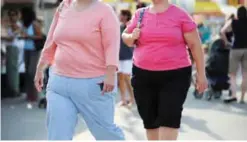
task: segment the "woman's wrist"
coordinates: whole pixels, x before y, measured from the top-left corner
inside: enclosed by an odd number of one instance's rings
[[[204,76],[206,74],[205,69],[206,68],[200,68],[202,67],[198,68],[197,69],[197,74],[200,76]]]
[[[37,67],[36,71],[37,73],[44,72],[45,69],[41,68],[42,67]]]
[[[47,64],[40,62],[37,67],[36,70],[36,72],[44,72],[45,70],[48,66]]]
[[[205,69],[205,65],[203,57],[202,59],[198,60],[200,61],[196,60],[195,59],[196,67],[197,74],[201,76],[201,75],[205,75],[206,74]]]
[[[109,76],[114,76],[117,70],[117,67],[112,65],[108,66],[107,65],[106,75]]]

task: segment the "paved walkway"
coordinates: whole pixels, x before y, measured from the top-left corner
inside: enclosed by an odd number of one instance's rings
[[[205,100],[195,100],[190,90],[185,106],[183,115],[181,131],[179,139],[184,140],[247,140],[247,104],[242,105],[237,103],[227,105],[223,104],[221,100],[213,100],[209,102]],[[17,99],[10,99],[2,100],[2,111],[1,126],[2,130],[1,134],[2,136],[2,140],[46,140],[45,115],[45,110],[39,109],[35,106],[31,106],[26,103],[22,97]],[[127,139],[132,140],[145,140],[145,132],[143,129],[142,123],[137,112],[136,107],[134,107],[130,110],[126,108],[116,107],[116,122],[124,131]],[[76,131],[75,140],[92,140],[93,138],[86,127],[84,121],[79,121],[79,125],[76,127]]]

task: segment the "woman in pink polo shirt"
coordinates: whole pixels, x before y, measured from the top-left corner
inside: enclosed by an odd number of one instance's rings
[[[147,138],[150,140],[173,140],[177,139],[178,133],[178,129],[180,126],[181,116],[183,108],[183,104],[186,98],[191,81],[191,62],[187,46],[190,48],[197,67],[197,89],[201,92],[207,88],[207,80],[205,76],[205,68],[202,48],[198,33],[196,29],[197,27],[195,23],[185,11],[175,5],[169,4],[168,0],[152,0],[152,4],[146,8],[139,9],[135,14],[122,36],[125,43],[131,47],[136,43],[133,59],[134,59],[132,85],[134,89],[134,93],[139,113],[143,121],[147,134]],[[141,23],[138,23],[141,14],[145,9]]]
[[[114,97],[116,93],[116,72],[118,64],[120,41],[120,25],[112,7],[97,0],[64,0],[59,9],[55,14],[48,36],[45,46],[42,52],[36,73],[35,82],[36,88],[41,91],[43,84],[44,69],[52,64],[52,71],[49,77],[47,88],[47,116],[48,140],[70,140],[73,138],[74,130],[77,123],[78,112],[83,117],[89,129],[96,140],[123,140],[124,136],[121,130],[114,123]]]

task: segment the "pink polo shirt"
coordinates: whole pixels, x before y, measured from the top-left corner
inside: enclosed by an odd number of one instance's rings
[[[197,28],[196,24],[189,15],[182,9],[174,5],[170,5],[168,9],[164,12],[155,14],[149,12],[149,8],[150,7],[146,8],[141,26],[141,32],[140,37],[138,40],[138,44],[134,51],[133,59],[134,61],[134,65],[143,69],[154,71],[172,70],[181,68],[186,67],[191,65],[191,61],[184,38],[184,33],[193,31]],[[139,9],[135,14],[132,19],[131,23],[127,27],[127,32],[131,33],[136,26],[138,21],[141,9]]]
[[[118,66],[119,51],[120,45],[120,24],[117,17],[112,8],[112,7],[102,2],[98,1],[94,3],[88,8],[82,11],[76,11],[72,9],[70,5],[69,0],[64,0],[65,3],[63,7],[61,12],[56,12],[46,41],[45,46],[42,52],[40,62],[50,63],[49,64],[53,63],[53,71],[57,74],[69,77],[80,78],[86,78],[97,77],[105,74],[107,65]]]

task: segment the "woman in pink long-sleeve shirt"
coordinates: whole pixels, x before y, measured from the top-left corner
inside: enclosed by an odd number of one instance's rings
[[[120,43],[120,32],[118,19],[113,10],[110,6],[96,0],[64,0],[55,14],[48,36],[46,43],[41,55],[36,74],[35,83],[38,90],[41,91],[43,84],[43,72],[46,67],[52,65],[52,72],[47,87],[47,100],[48,140],[72,140],[74,130],[77,120],[77,113],[81,114],[94,137],[98,140],[124,140],[123,132],[114,124],[114,98],[116,79],[115,73],[117,69]]]

